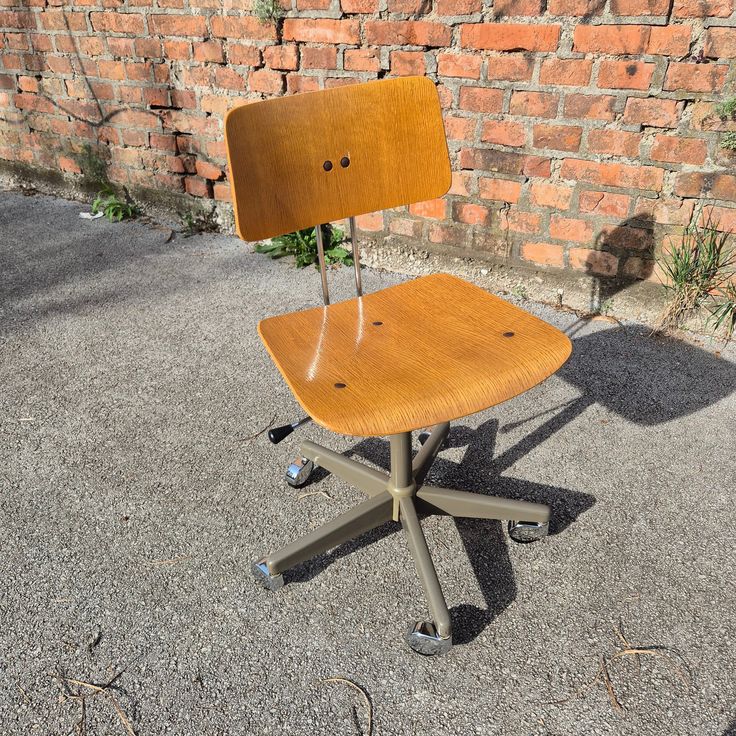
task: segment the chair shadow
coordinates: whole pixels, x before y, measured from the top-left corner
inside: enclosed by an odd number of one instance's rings
[[[696,346],[671,337],[650,335],[645,328],[599,328],[589,324],[575,336],[572,359],[556,374],[580,393],[565,403],[500,427],[497,419],[488,420],[475,429],[462,425],[452,426],[446,446],[467,448],[460,463],[451,462],[438,455],[427,479],[428,483],[475,492],[544,503],[551,507],[550,536],[562,533],[595,503],[595,497],[588,493],[546,485],[504,475],[513,465],[597,403],[624,420],[638,425],[652,426],[682,418],[707,407],[731,394],[736,388],[736,366]],[[504,530],[500,522],[456,518],[455,524],[484,599],[485,609],[464,602],[451,608],[454,643],[470,643],[515,599],[516,589]],[[398,532],[401,524],[390,522],[296,568],[289,579],[304,582],[323,570],[332,562]],[[389,464],[389,443],[385,440],[367,437],[347,452],[388,470]],[[548,414],[552,416],[494,458],[497,436]],[[626,446],[624,441],[611,451],[625,458]]]

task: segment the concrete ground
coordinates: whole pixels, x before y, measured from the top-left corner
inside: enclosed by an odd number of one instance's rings
[[[651,336],[641,325],[589,322],[525,301],[523,306],[572,334],[574,355],[556,376],[519,398],[457,423],[429,481],[437,484],[551,503],[553,535],[536,545],[511,544],[501,523],[429,518],[423,523],[453,617],[456,645],[445,658],[421,658],[401,641],[407,624],[428,615],[402,534],[393,523],[294,570],[281,591],[272,594],[253,583],[249,568],[252,560],[358,502],[360,494],[325,475],[304,491],[325,491],[304,497],[281,480],[299,436],[273,447],[258,430],[296,418],[300,411],[257,338],[256,325],[261,317],[320,303],[318,273],[267,259],[234,238],[209,235],[185,239],[142,222],[116,224],[78,219],[79,204],[0,191],[0,733],[5,734],[367,734],[367,711],[361,695],[342,682],[321,683],[322,678],[347,677],[365,690],[373,706],[373,734],[541,734],[732,735],[736,733],[734,495],[736,350]],[[299,433],[381,466],[388,460],[385,440],[333,437],[313,424]],[[601,680],[578,693],[622,645],[616,626],[633,646],[657,647],[639,658],[621,656],[610,664],[611,686],[624,711],[617,712]],[[405,278],[366,269],[364,280],[371,291]],[[351,273],[346,268],[330,274],[336,292],[348,295]],[[102,693],[72,680],[103,686],[116,678]]]

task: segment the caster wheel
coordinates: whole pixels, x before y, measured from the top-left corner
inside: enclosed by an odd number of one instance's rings
[[[257,582],[267,589],[273,591],[278,590],[284,586],[284,582],[283,575],[271,575],[268,570],[267,559],[265,558],[253,563],[251,568]]]
[[[285,477],[286,482],[291,486],[295,488],[300,488],[304,486],[308,483],[314,468],[314,461],[301,457],[297,457],[289,466],[286,472]]]
[[[508,521],[508,534],[513,541],[517,543],[529,543],[537,541],[548,535],[549,529],[549,522],[540,523],[536,522],[516,521]]]
[[[449,651],[452,645],[452,637],[444,639],[439,637],[432,622],[415,622],[409,629],[406,635],[406,640],[410,648],[414,651],[425,656],[434,656],[443,654]]]

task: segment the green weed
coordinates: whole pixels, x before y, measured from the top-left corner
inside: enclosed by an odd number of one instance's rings
[[[107,219],[111,222],[117,222],[127,219],[135,218],[139,213],[138,207],[133,203],[119,198],[113,188],[109,185],[105,185],[98,193],[92,204],[92,214],[97,214],[102,212]]]
[[[265,254],[274,259],[290,255],[294,256],[297,268],[303,268],[313,264],[318,265],[318,255],[315,228],[309,228],[274,238],[269,242],[258,244],[255,248],[256,252]],[[327,225],[323,225],[322,230],[326,265],[334,264],[353,265],[352,253],[343,247],[345,240],[345,235],[340,229]]]

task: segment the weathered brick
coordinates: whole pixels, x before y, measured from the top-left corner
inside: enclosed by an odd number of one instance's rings
[[[578,159],[565,159],[562,164],[561,171],[561,177],[565,179],[586,181],[593,184],[653,190],[660,191],[664,180],[664,170],[657,167],[629,165],[616,163],[600,163]]]
[[[549,226],[549,232],[551,237],[555,239],[583,243],[588,243],[592,241],[593,237],[593,226],[589,221],[573,218],[564,217],[559,215],[551,215]]]
[[[276,32],[273,24],[261,23],[259,19],[253,16],[215,16],[211,17],[210,24],[213,36],[221,38],[245,39],[249,41],[256,40],[276,40]],[[284,24],[284,40],[294,40],[287,31],[287,24],[298,19],[285,19]],[[289,24],[288,29],[293,32],[294,27]],[[296,31],[302,28],[298,25]],[[300,21],[306,23],[310,21]]]
[[[666,90],[683,90],[697,92],[712,92],[721,91],[724,87],[729,67],[725,64],[700,64],[671,62],[668,68],[663,87]],[[736,34],[736,28],[733,33]]]
[[[639,147],[642,137],[641,133],[636,133],[607,129],[591,129],[588,134],[588,150],[593,153],[597,153],[604,154],[629,157],[633,158],[638,156],[639,151]]]
[[[622,268],[622,275],[626,278],[644,280],[652,276],[655,269],[655,261],[651,259],[645,259],[635,256],[626,258]]]
[[[593,61],[586,59],[568,59],[551,58],[543,60],[540,71],[540,83],[583,87],[589,83]]]
[[[481,141],[486,142],[517,147],[524,145],[526,136],[523,124],[515,122],[490,120],[483,123],[481,134]]]
[[[602,14],[605,4],[602,0],[549,0],[548,5],[548,11],[551,15],[562,16],[594,16]]]
[[[249,89],[254,92],[260,92],[268,94],[279,94],[283,92],[284,86],[284,75],[278,72],[266,69],[252,70],[248,77],[248,81]]]
[[[617,61],[603,60],[600,65],[597,84],[598,88],[621,89],[635,89],[644,90],[649,88],[656,65],[651,63],[633,61]]]
[[[512,208],[512,209],[501,213],[502,224],[502,228],[515,232],[531,234],[540,232],[541,218],[539,214],[530,212],[522,211]]]
[[[294,44],[285,44],[287,45],[269,46],[263,49],[263,57],[264,61],[271,69],[284,70],[296,70],[298,67],[298,57],[297,46]]]
[[[542,265],[560,268],[564,267],[564,247],[560,245],[552,244],[541,242],[528,242],[521,245],[521,255],[522,259]]]
[[[221,41],[207,41],[205,42],[198,42],[193,45],[193,57],[195,61],[221,63],[224,61],[224,53]]]
[[[438,75],[443,76],[477,79],[480,78],[482,60],[480,56],[465,54],[456,54],[442,53],[437,56],[438,66]]]
[[[656,223],[668,225],[686,225],[690,222],[695,205],[694,200],[669,199],[665,200],[640,197],[637,201],[633,215],[638,219],[648,219]],[[654,239],[647,237],[648,241]]]
[[[479,193],[481,198],[512,203],[517,203],[521,195],[521,182],[495,178],[480,177],[479,180]]]
[[[42,28],[46,30],[76,32],[87,32],[86,14],[84,13],[69,11],[63,12],[55,10],[49,10],[36,14],[39,20]]]
[[[593,190],[587,190],[580,193],[579,202],[579,211],[587,213],[592,213],[608,217],[625,218],[628,214],[632,199],[629,195]]]
[[[533,126],[533,144],[535,148],[546,148],[563,151],[576,151],[579,149],[582,136],[582,128],[575,126],[547,125],[538,124]]]
[[[736,35],[733,28],[726,28],[712,27],[707,30],[705,39],[704,50],[704,54],[709,57],[717,59],[736,58]]]
[[[221,167],[200,159],[197,159],[196,164],[196,171],[197,175],[203,178],[216,181],[223,177],[223,172]]]
[[[658,161],[664,161],[674,163],[700,164],[704,163],[707,153],[706,141],[700,139],[684,138],[677,136],[657,135],[650,151],[650,159]]]
[[[191,43],[187,41],[165,40],[163,44],[164,55],[169,59],[176,60],[187,60],[191,58]]]
[[[447,213],[447,201],[441,197],[437,199],[429,200],[412,204],[409,207],[410,214],[427,218],[441,220],[445,218]]]
[[[461,25],[461,46],[469,48],[504,51],[518,50],[535,51],[555,51],[559,40],[560,32],[560,25],[515,24],[509,23],[480,23]]]
[[[337,69],[337,50],[334,46],[316,47],[301,46],[301,65],[302,69]]]
[[[437,47],[449,46],[451,38],[451,29],[443,24],[421,21],[384,21],[366,21],[364,25],[365,42],[369,44],[380,45],[407,45]],[[347,43],[358,43],[358,41],[343,41]]]
[[[460,222],[471,225],[477,225],[490,226],[492,219],[491,213],[487,207],[471,203],[455,203],[453,210],[453,219]]]
[[[531,200],[535,205],[554,208],[560,210],[565,210],[569,209],[573,188],[565,185],[555,184],[544,182],[533,182],[530,189]]]
[[[413,220],[405,218],[401,218],[393,217],[389,223],[389,231],[397,235],[419,239],[422,235],[422,220]]]
[[[651,229],[626,225],[617,225],[613,226],[605,226],[600,230],[597,240],[606,247],[616,250],[624,250],[651,251],[653,246],[653,234]]]
[[[608,95],[597,95],[577,94],[567,94],[564,101],[564,116],[569,119],[582,118],[594,119],[610,121],[614,119],[615,113],[616,97]]]
[[[550,159],[542,157],[490,149],[465,148],[460,151],[460,165],[462,169],[474,169],[516,175],[547,177],[550,175]]]
[[[188,194],[198,197],[210,197],[211,184],[206,180],[199,177],[191,176],[187,176],[185,179],[185,189]]]
[[[674,0],[673,7],[673,13],[674,17],[683,18],[698,18],[725,17],[730,16],[734,9],[733,0]]]
[[[703,208],[703,212],[701,214],[700,223],[703,224],[706,222],[706,218],[710,218],[710,221],[717,230],[724,232],[736,232],[736,208],[730,208],[710,205]]]
[[[245,90],[245,80],[242,74],[227,66],[215,68],[214,81],[215,86],[224,89],[229,89],[241,91]]]
[[[513,91],[509,110],[511,114],[524,115],[530,117],[542,117],[551,118],[556,117],[559,100],[559,96],[555,94],[547,92]]]
[[[144,18],[142,14],[138,13],[119,13],[108,11],[103,12],[94,12],[90,13],[90,19],[94,30],[100,32],[108,32],[135,35],[142,35],[144,32]]]
[[[682,56],[688,54],[691,38],[691,31],[690,26],[684,25],[676,25],[674,26],[655,26],[651,27],[649,41],[647,47],[647,54]]]
[[[611,253],[582,248],[571,248],[568,252],[568,259],[572,268],[596,275],[615,276],[618,268],[618,258]]]
[[[663,15],[667,15],[669,7],[670,0],[611,0],[611,13],[615,15],[624,16]]]
[[[464,86],[460,90],[459,103],[459,107],[464,110],[487,113],[501,113],[503,102],[503,90],[497,89]]]
[[[368,14],[376,12],[379,10],[379,0],[341,0],[341,7],[344,13],[353,13]]]
[[[487,63],[487,71],[486,76],[489,81],[494,80],[523,81],[530,80],[534,69],[534,59],[518,54],[516,55],[509,55],[489,56]]]
[[[229,43],[227,51],[228,61],[232,64],[236,65],[253,66],[258,66],[261,62],[261,51],[257,46],[236,44]]]
[[[139,38],[134,40],[134,52],[136,56],[147,58],[157,58],[162,57],[163,53],[162,44],[160,40],[152,38]],[[108,39],[108,44],[113,38]]]
[[[291,94],[314,91],[319,89],[319,78],[315,76],[309,76],[293,73],[289,73],[286,78],[287,92]]]
[[[540,16],[543,12],[543,4],[542,0],[494,0],[493,9],[496,17],[517,16]]]
[[[580,24],[575,27],[573,37],[573,50],[577,52],[590,53],[623,54],[629,54],[633,55],[645,53],[650,33],[650,27],[641,25],[594,25]]]
[[[393,74],[399,76],[424,75],[426,69],[424,52],[418,51],[392,51],[390,55],[390,69]]]
[[[679,119],[678,101],[668,99],[658,99],[653,97],[643,98],[634,98],[630,97],[626,103],[623,119],[626,124],[639,124],[667,128],[676,127]]]
[[[181,15],[168,14],[164,15],[151,15],[149,18],[150,27],[153,33],[169,36],[195,36],[202,37],[207,36],[206,20],[203,16]]]

